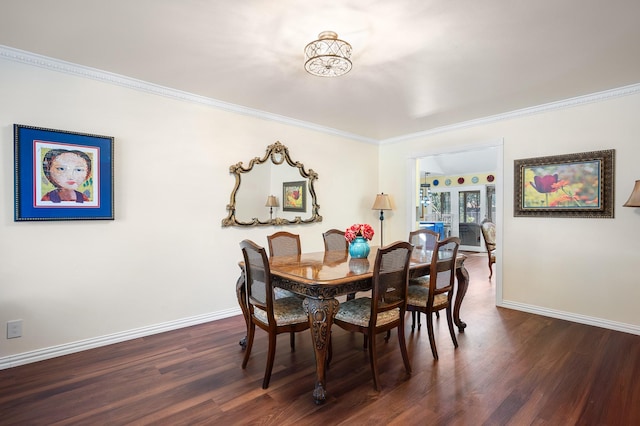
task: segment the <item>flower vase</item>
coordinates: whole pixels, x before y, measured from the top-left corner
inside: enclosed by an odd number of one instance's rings
[[[367,258],[370,252],[370,247],[367,240],[363,236],[358,236],[349,244],[349,253],[351,258],[358,259],[362,259]]]

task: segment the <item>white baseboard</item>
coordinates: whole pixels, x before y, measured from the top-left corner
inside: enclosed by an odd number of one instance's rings
[[[540,315],[569,321],[598,327],[638,335],[640,335],[640,326],[607,320],[561,311],[515,302],[503,300],[498,306],[501,307]]]
[[[153,325],[83,340],[45,348],[0,358],[0,370],[44,360],[125,341],[187,327],[234,316],[242,314],[240,308],[235,308],[222,311],[215,312]]]
[[[36,350],[0,358],[0,370],[14,367],[108,345],[160,333],[239,315],[243,312],[238,308],[226,310],[177,320],[98,337]],[[510,301],[503,301],[497,306],[501,307],[574,322],[633,334],[640,335],[640,326],[612,321],[576,314]]]

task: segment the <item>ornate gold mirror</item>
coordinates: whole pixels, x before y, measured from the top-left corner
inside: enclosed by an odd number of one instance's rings
[[[229,172],[235,175],[235,185],[231,193],[230,202],[227,206],[228,216],[222,220],[222,226],[247,226],[299,224],[321,222],[323,217],[318,214],[319,207],[314,187],[314,183],[318,176],[312,169],[306,170],[302,163],[293,161],[289,155],[288,148],[279,142],[268,146],[263,158],[254,157],[245,168],[242,162],[230,166]]]

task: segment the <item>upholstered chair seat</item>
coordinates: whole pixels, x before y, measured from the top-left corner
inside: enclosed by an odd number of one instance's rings
[[[365,327],[370,323],[371,315],[371,297],[360,297],[362,298],[353,299],[340,304],[339,312],[336,315],[336,319]],[[394,310],[379,312],[377,316],[377,325],[386,325],[398,320],[399,318],[399,309],[394,309]]]
[[[308,317],[303,308],[301,299],[294,296],[290,297],[278,298],[273,301],[273,314],[277,326],[291,325],[292,324],[308,321]],[[254,314],[256,319],[266,325],[268,325],[268,317],[266,311],[258,307],[254,307]]]
[[[426,308],[428,297],[429,289],[428,282],[426,286],[410,286],[408,290],[407,300],[407,304]],[[438,294],[434,296],[433,307],[434,305],[434,309],[446,307],[447,301],[447,294]]]

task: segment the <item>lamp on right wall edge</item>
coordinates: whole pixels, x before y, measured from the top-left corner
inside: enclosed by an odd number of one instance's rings
[[[625,204],[622,206],[629,207],[640,207],[640,180],[636,180],[635,185],[631,194],[629,198]]]

